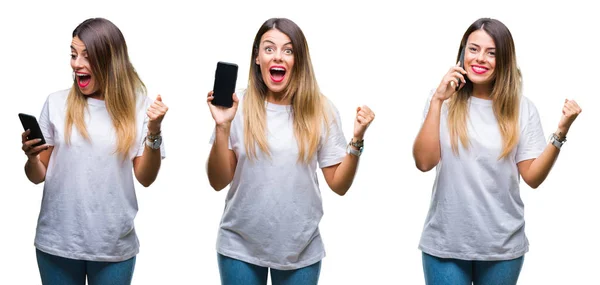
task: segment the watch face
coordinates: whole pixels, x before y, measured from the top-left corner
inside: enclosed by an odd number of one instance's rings
[[[156,149],[158,149],[160,146],[162,142],[162,137],[158,137],[153,143],[153,147]]]
[[[351,138],[350,145],[351,145],[357,148],[362,148],[364,145],[364,140],[358,141],[353,141]]]
[[[160,135],[158,138],[151,142],[150,141],[146,141],[146,143],[150,148],[155,149],[159,149],[162,142],[162,138]]]

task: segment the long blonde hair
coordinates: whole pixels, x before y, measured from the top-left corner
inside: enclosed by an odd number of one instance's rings
[[[111,22],[102,18],[93,18],[83,21],[73,32],[72,37],[78,37],[85,45],[94,78],[99,88],[98,92],[102,94],[117,137],[117,147],[114,153],[119,153],[125,158],[135,143],[136,131],[136,107],[139,97],[147,92],[145,86],[139,77],[129,59],[125,40],[120,30]],[[89,136],[84,119],[84,112],[87,108],[87,98],[80,91],[75,81],[70,90],[67,101],[67,110],[65,128],[65,141],[70,144],[71,132],[73,124],[83,137],[89,141]]]
[[[289,83],[284,92],[284,97],[291,98],[294,133],[299,149],[298,161],[308,163],[315,154],[318,148],[322,127],[328,128],[330,120],[328,102],[320,92],[314,73],[306,40],[302,31],[295,23],[288,19],[282,18],[272,18],[263,23],[254,40],[251,61],[248,89],[243,100],[244,138],[245,148],[249,158],[257,159],[257,148],[270,157],[270,153],[267,138],[266,111],[265,102],[268,89],[262,78],[260,67],[255,61],[259,51],[259,46],[262,35],[271,29],[275,29],[287,35],[291,40],[294,51],[294,64],[292,70],[292,76]]]
[[[496,65],[494,73],[494,81],[491,95],[493,110],[498,123],[503,142],[502,152],[499,159],[506,158],[517,145],[519,138],[519,108],[521,92],[521,73],[517,66],[515,48],[512,36],[507,27],[496,19],[482,18],[474,22],[466,31],[461,41],[461,48],[466,48],[467,40],[471,33],[480,29],[486,32],[493,40],[496,46]],[[467,84],[453,96],[448,105],[448,125],[453,152],[458,155],[458,140],[468,150],[469,140],[467,132],[468,101],[473,91],[472,81],[466,80]],[[459,60],[461,50],[456,59]]]

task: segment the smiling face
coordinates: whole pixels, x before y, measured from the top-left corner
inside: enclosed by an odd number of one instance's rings
[[[91,95],[98,91],[97,81],[95,79],[88,59],[88,55],[86,47],[79,37],[75,36],[72,40],[71,47],[71,66],[75,75],[75,79],[78,87],[82,94],[87,95]]]
[[[468,79],[475,85],[491,85],[495,78],[496,56],[496,46],[491,36],[481,29],[478,29],[470,34],[468,38],[466,48],[464,60],[464,68],[467,72]]]
[[[292,76],[292,71],[294,64],[294,55],[292,43],[290,39],[287,35],[276,29],[271,29],[262,35],[258,49],[258,53],[255,62],[260,68],[262,79],[271,93],[277,94],[281,94],[288,85]]]

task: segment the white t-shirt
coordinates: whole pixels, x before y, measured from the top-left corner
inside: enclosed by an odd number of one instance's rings
[[[323,214],[321,194],[319,188],[316,170],[318,164],[322,168],[340,163],[346,155],[346,140],[343,135],[339,115],[334,106],[330,103],[333,112],[328,137],[323,129],[316,156],[311,159],[309,164],[298,163],[298,149],[293,130],[291,106],[266,103],[267,137],[271,155],[270,159],[258,149],[258,159],[252,161],[247,158],[244,143],[243,104],[240,100],[240,107],[231,125],[230,148],[235,152],[237,159],[237,167],[226,198],[226,203],[218,234],[217,251],[223,255],[257,265],[282,270],[298,269],[318,262],[326,255],[318,226]]]
[[[74,125],[71,134],[71,142],[68,146],[64,139],[65,127],[66,105],[69,90],[64,90],[49,95],[42,110],[39,120],[40,127],[48,145],[54,146],[47,169],[41,208],[36,232],[35,245],[37,249],[50,254],[71,259],[116,262],[126,260],[136,255],[139,250],[139,243],[134,228],[134,221],[138,208],[133,179],[133,158],[143,155],[148,119],[145,112],[152,102],[148,97],[139,96],[136,112],[136,143],[125,160],[116,152],[116,135],[104,101],[90,98],[87,99],[88,107],[85,113],[85,121],[90,140],[85,140]],[[161,157],[165,156],[164,143],[161,147]]]
[[[441,111],[440,122],[440,137],[441,159],[436,168],[436,175],[429,212],[426,219],[419,247],[423,252],[442,258],[452,258],[466,260],[507,260],[520,257],[528,251],[528,242],[524,230],[524,206],[520,196],[519,184],[520,180],[517,163],[525,160],[537,158],[544,150],[546,143],[537,110],[530,100],[523,96],[520,101],[520,114],[519,121],[520,135],[518,143],[506,159],[498,160],[502,150],[502,139],[492,107],[492,101],[471,97],[469,103],[469,115],[467,123],[470,146],[467,150],[459,143],[459,156],[455,155],[451,148],[448,126],[448,104],[444,103]],[[424,119],[429,109],[430,96],[425,107]]]

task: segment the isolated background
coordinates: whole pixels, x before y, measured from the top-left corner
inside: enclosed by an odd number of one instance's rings
[[[219,284],[215,247],[217,230],[227,190],[216,192],[209,187],[204,167],[210,146],[208,142],[214,124],[204,99],[211,89],[217,60],[236,62],[239,66],[238,89],[247,85],[252,40],[261,24],[270,17],[288,17],[297,23],[306,35],[319,85],[340,111],[346,136],[351,137],[355,107],[364,103],[373,109],[377,117],[367,132],[358,175],[349,193],[341,198],[327,188],[320,173],[325,214],[320,226],[328,256],[323,260],[320,284],[423,284],[421,253],[417,248],[431,193],[435,172],[419,173],[412,160],[412,143],[420,127],[425,98],[455,61],[460,39],[470,23],[481,17],[496,17],[510,28],[516,44],[518,63],[524,76],[524,93],[536,104],[547,136],[556,129],[565,97],[577,100],[584,110],[569,132],[568,139],[551,174],[539,189],[533,190],[521,183],[526,212],[526,231],[531,244],[521,275],[520,284],[588,284],[597,278],[599,247],[598,145],[600,56],[597,11],[586,1],[550,2],[524,5],[522,1],[367,1],[208,1],[193,4],[177,1],[161,1],[159,5],[144,1],[7,1],[0,3],[0,119],[2,123],[0,187],[0,284],[40,284],[33,243],[43,186],[30,183],[24,175],[20,136],[22,129],[16,113],[23,112],[38,116],[47,94],[71,87],[69,58],[72,29],[89,17],[104,17],[114,22],[125,35],[132,62],[154,98],[159,93],[170,109],[162,127],[168,153],[156,182],[149,189],[136,185],[140,210],[135,225],[141,244],[133,284]]]

